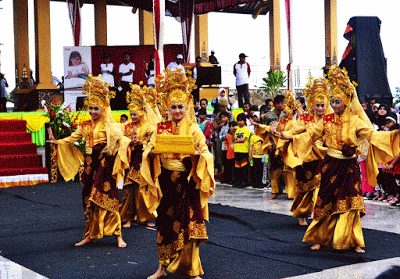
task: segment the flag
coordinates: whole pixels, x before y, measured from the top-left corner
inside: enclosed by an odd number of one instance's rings
[[[74,42],[74,45],[77,46],[81,45],[81,30],[80,5],[80,1],[78,0],[67,0],[67,3],[69,12],[69,16],[71,24]]]
[[[165,0],[153,0],[153,18],[154,22],[155,52],[154,56],[155,60],[155,71],[157,76],[161,73],[164,68],[164,57],[163,53],[164,37],[164,29],[165,7]]]

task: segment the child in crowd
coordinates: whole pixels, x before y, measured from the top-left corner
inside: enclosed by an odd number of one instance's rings
[[[251,172],[252,176],[253,188],[263,188],[262,182],[263,174],[263,166],[262,157],[264,152],[263,151],[263,138],[261,137],[260,130],[257,125],[256,127],[255,125],[255,134],[251,135],[250,140],[250,146],[249,157]]]
[[[223,167],[223,171],[224,173],[224,168],[226,159],[226,155],[227,147],[225,143],[226,135],[228,134],[229,130],[229,120],[230,114],[226,111],[222,111],[219,113],[219,117],[220,129],[218,135],[219,138],[221,143],[221,152],[220,157],[222,162],[221,162]],[[220,181],[225,184],[223,173],[221,175]]]
[[[235,182],[234,186],[240,188],[246,187],[245,181],[248,173],[248,169],[247,164],[248,166],[249,144],[249,140],[251,132],[250,132],[249,128],[245,125],[246,121],[246,117],[244,113],[240,113],[237,117],[238,126],[235,132],[234,143],[235,165]]]
[[[126,114],[122,114],[120,117],[120,123],[126,123],[124,122],[128,121],[128,116]]]
[[[234,178],[234,161],[235,157],[234,150],[234,138],[237,125],[237,121],[233,121],[229,122],[229,131],[227,135],[226,133],[224,144],[225,142],[226,151],[225,149],[224,156],[224,167],[223,178],[223,182],[229,184],[233,184]]]
[[[211,132],[211,128],[210,121],[206,119],[207,112],[205,108],[200,108],[198,111],[198,124],[204,135],[205,136],[207,145],[210,151],[211,151],[212,145],[212,141],[211,137],[212,133]]]

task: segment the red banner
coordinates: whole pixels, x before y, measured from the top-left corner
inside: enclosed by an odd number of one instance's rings
[[[80,4],[79,0],[67,0],[67,3],[69,12],[69,16],[73,33],[74,45],[77,46],[81,45],[81,27],[80,8]]]

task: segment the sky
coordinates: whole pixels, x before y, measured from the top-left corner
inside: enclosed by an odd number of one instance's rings
[[[253,20],[251,15],[243,15],[220,13],[210,13],[208,18],[209,34],[209,50],[213,49],[222,66],[222,81],[224,86],[234,86],[234,77],[232,73],[232,66],[238,59],[238,54],[242,52],[248,54],[247,62],[252,66],[251,87],[259,87],[269,68],[269,35],[268,16],[260,16]],[[319,76],[323,74],[321,70],[325,62],[324,22],[324,0],[292,0],[293,69],[300,69],[300,78],[299,87],[303,87],[308,75]],[[381,38],[384,50],[388,63],[388,72],[389,84],[393,92],[395,87],[400,87],[400,77],[398,73],[400,62],[400,53],[397,42],[398,27],[400,23],[398,12],[400,8],[400,0],[337,0],[338,52],[339,62],[348,42],[342,37],[349,19],[354,16],[378,16],[382,22],[381,29]],[[63,47],[73,45],[72,34],[66,4],[62,2],[51,2],[51,31],[52,71],[54,75],[60,78],[63,74]],[[139,45],[138,20],[138,14],[132,14],[131,8],[126,7],[108,6],[107,10],[108,30],[108,45]],[[0,69],[6,76],[10,85],[9,92],[14,88],[14,75],[15,71],[14,52],[13,13],[12,0],[2,0],[0,4],[0,51]],[[82,45],[89,46],[95,44],[94,33],[94,10],[93,5],[85,4],[82,9]],[[283,71],[288,61],[287,33],[284,1],[281,1],[281,63]],[[182,43],[180,24],[173,18],[166,18],[165,43]],[[30,6],[29,11],[30,22],[29,27],[30,62],[31,68],[35,71],[33,8],[33,0],[28,0]],[[194,61],[194,49],[192,40],[191,60]]]

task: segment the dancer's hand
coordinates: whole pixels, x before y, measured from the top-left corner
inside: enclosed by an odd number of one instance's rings
[[[58,140],[57,139],[56,140],[54,136],[51,128],[48,128],[49,140],[45,141],[47,142],[55,144],[58,144]]]

